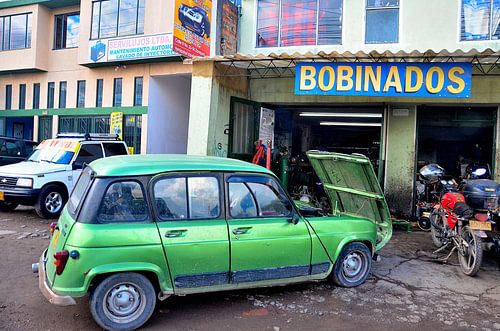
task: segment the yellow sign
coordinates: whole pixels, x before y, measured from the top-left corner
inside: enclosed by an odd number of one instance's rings
[[[173,51],[190,58],[197,56],[210,56],[210,50],[211,16],[212,4],[212,0],[175,0],[174,27]]]
[[[112,112],[110,115],[110,133],[113,134],[117,134],[120,139],[123,139],[123,112]]]

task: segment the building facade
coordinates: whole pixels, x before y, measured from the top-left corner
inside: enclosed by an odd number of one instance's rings
[[[31,1],[14,0],[0,3],[0,134],[41,141],[62,132],[83,132],[110,133],[110,113],[118,113],[123,127],[116,129],[135,153],[162,152],[186,153],[186,149],[191,82],[191,66],[183,64],[181,57],[172,51],[172,36],[174,13],[174,2],[159,0],[107,0],[99,1],[85,0],[79,1],[37,0]]]
[[[465,0],[443,1],[421,0],[319,0],[297,1],[273,0],[242,0],[238,31],[238,54],[195,59],[192,70],[192,89],[187,153],[215,155],[251,159],[257,140],[272,140],[273,148],[287,153],[293,158],[301,159],[306,150],[315,149],[364,154],[370,158],[377,171],[391,208],[396,212],[411,213],[415,204],[416,173],[421,166],[430,163],[440,163],[450,175],[461,176],[466,164],[477,162],[489,165],[495,178],[500,180],[499,126],[500,82],[499,58],[500,54],[500,4],[497,0],[473,1]],[[266,127],[261,119],[270,114],[273,124]],[[456,73],[462,76],[459,83],[452,82]]]

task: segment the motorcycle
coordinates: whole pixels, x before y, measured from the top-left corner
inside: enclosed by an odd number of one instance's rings
[[[483,252],[482,246],[482,242],[477,223],[481,223],[488,222],[488,220],[478,220],[473,218],[474,214],[473,210],[466,204],[464,195],[458,191],[458,185],[454,179],[445,177],[443,169],[435,164],[424,166],[419,172],[420,177],[428,184],[436,184],[440,188],[439,195],[439,201],[434,205],[429,218],[431,225],[431,236],[433,242],[438,249],[434,253],[436,254],[451,246],[452,247],[448,255],[441,261],[446,262],[456,250],[461,269],[466,275],[473,276],[478,272],[481,265]]]

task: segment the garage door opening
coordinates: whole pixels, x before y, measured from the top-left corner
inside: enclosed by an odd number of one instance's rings
[[[418,112],[418,134],[417,171],[426,164],[436,163],[445,169],[445,173],[457,179],[464,176],[467,165],[474,163],[489,167],[492,174],[494,167],[494,143],[496,116],[496,109],[471,107],[464,108],[436,107],[419,107]]]
[[[321,106],[296,106],[254,103],[249,101],[237,99],[233,101],[231,114],[230,131],[229,157],[251,161],[255,153],[255,147],[259,139],[265,144],[267,139],[273,141],[271,170],[281,178],[283,183],[292,195],[297,194],[298,198],[306,190],[313,195],[317,194],[321,195],[321,189],[318,185],[319,180],[315,175],[312,168],[307,159],[306,152],[310,150],[316,150],[351,154],[355,153],[367,156],[372,162],[375,171],[381,179],[383,166],[380,161],[381,157],[381,143],[383,120],[383,107],[377,106],[333,106],[329,107]],[[272,121],[272,128],[263,122],[270,123],[262,120],[262,114],[271,114]],[[287,174],[283,173],[288,170]]]

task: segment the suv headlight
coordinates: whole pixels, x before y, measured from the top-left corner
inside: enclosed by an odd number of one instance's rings
[[[33,179],[31,178],[18,178],[16,185],[17,186],[28,187],[32,187],[33,185]]]

